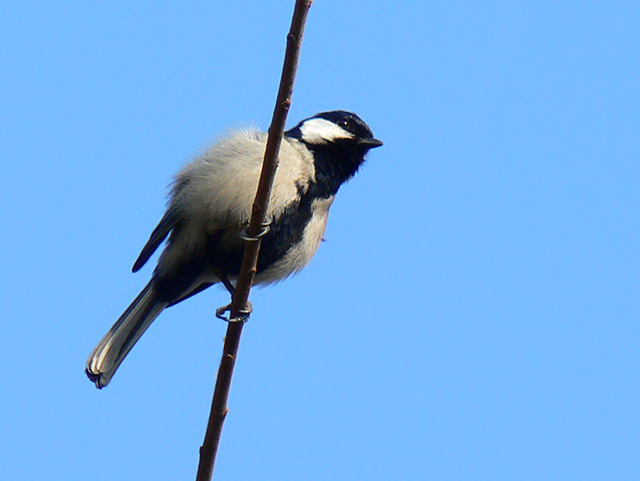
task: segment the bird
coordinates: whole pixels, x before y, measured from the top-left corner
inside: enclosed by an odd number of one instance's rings
[[[132,272],[139,271],[162,243],[166,243],[149,282],[100,341],[88,358],[85,373],[99,390],[107,385],[124,359],[142,335],[163,310],[221,282],[230,290],[239,273],[244,249],[243,233],[248,224],[262,166],[267,134],[252,128],[232,131],[179,170],[172,182],[166,211],[133,265]],[[298,272],[307,265],[316,252],[323,238],[330,208],[340,187],[358,172],[370,150],[384,144],[375,138],[369,126],[356,114],[340,110],[319,113],[302,121],[284,133],[279,154],[279,159],[267,213],[270,223],[262,239],[254,285],[269,285],[280,281]]]

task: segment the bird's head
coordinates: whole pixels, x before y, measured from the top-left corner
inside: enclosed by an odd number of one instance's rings
[[[364,155],[368,150],[383,145],[382,141],[375,139],[369,126],[356,114],[340,110],[323,112],[302,121],[286,133],[288,137],[295,138],[303,142],[312,150],[337,148],[350,150]]]

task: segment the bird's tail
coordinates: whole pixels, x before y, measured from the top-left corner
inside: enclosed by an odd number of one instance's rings
[[[100,389],[108,384],[121,363],[138,340],[150,325],[167,306],[167,302],[160,300],[150,282],[141,292],[101,340],[87,359],[86,373],[90,380]]]

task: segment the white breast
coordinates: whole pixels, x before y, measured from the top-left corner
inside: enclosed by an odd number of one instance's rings
[[[326,227],[330,207],[334,201],[334,196],[324,199],[318,199],[314,200],[311,207],[312,211],[312,216],[304,230],[301,242],[290,249],[284,257],[274,264],[268,269],[256,277],[255,284],[269,284],[280,281],[291,275],[296,273],[306,266],[315,254],[323,237]]]

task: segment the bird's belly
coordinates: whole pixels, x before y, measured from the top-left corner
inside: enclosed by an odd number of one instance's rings
[[[263,269],[256,275],[255,284],[268,284],[280,281],[304,268],[310,261],[316,252],[325,232],[329,210],[335,197],[317,198],[311,202],[310,215],[299,239],[288,248],[284,253]],[[278,236],[274,236],[273,241],[278,243]],[[268,252],[263,252],[268,256]],[[267,249],[271,248],[267,245]]]

